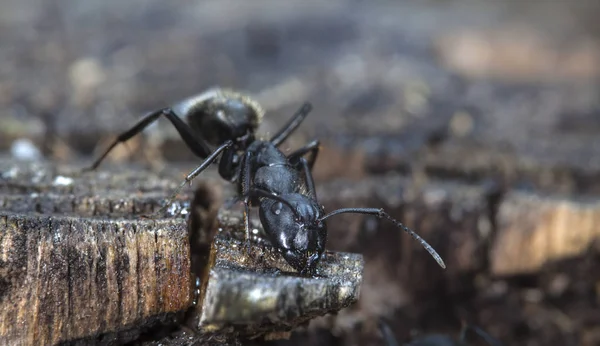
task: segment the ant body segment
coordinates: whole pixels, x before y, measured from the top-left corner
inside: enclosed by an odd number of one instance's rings
[[[481,329],[475,326],[464,324],[461,330],[459,339],[457,341],[451,337],[446,335],[436,334],[427,335],[414,340],[403,346],[468,346],[467,341],[467,332],[472,331],[483,340],[491,346],[502,346],[500,342]],[[385,344],[387,346],[399,346],[398,342],[394,336],[389,326],[383,321],[383,320],[379,320],[378,326]]]
[[[343,213],[358,213],[372,215],[389,220],[420,242],[441,267],[446,268],[443,260],[429,244],[414,232],[393,218],[382,209],[370,208],[348,208],[338,209],[326,214],[323,207],[318,202],[311,170],[319,153],[319,141],[315,140],[286,156],[278,147],[289,135],[293,133],[312,109],[310,103],[305,103],[279,131],[269,140],[256,139],[255,133],[265,112],[259,104],[245,95],[225,89],[215,88],[166,108],[149,113],[130,129],[120,134],[88,170],[94,170],[116,145],[131,138],[162,116],[170,120],[192,152],[204,161],[190,173],[170,197],[166,204],[155,215],[165,211],[181,190],[186,185],[220,157],[218,170],[221,177],[237,185],[239,194],[243,198],[245,209],[244,217],[246,241],[250,241],[249,209],[251,205],[259,206],[259,216],[267,237],[292,267],[303,275],[313,275],[325,249],[327,235],[326,218]]]

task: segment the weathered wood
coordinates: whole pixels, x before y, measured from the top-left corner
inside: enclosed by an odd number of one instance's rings
[[[132,328],[138,328],[188,308],[192,304],[193,286],[190,264],[190,250],[187,223],[181,216],[188,212],[189,198],[178,199],[165,218],[154,220],[142,219],[139,215],[154,212],[173,184],[149,173],[133,170],[129,172],[101,171],[80,175],[75,167],[57,167],[48,163],[22,163],[10,161],[0,161],[0,166],[3,179],[0,185],[0,278],[1,285],[0,306],[0,344],[30,344],[49,345],[111,332],[117,332]],[[145,187],[141,187],[135,177],[144,179]]]
[[[24,195],[33,199],[40,197],[34,193],[44,193],[44,198],[48,198],[74,195],[74,197],[85,196],[116,200],[127,197],[149,197],[156,198],[176,187],[183,178],[183,171],[175,169],[154,173],[148,167],[129,165],[107,165],[93,172],[82,173],[83,165],[61,165],[47,161],[21,161],[5,157],[0,157],[0,190],[2,196],[13,195]]]
[[[547,264],[566,260],[570,258],[583,256],[587,251],[596,249],[600,238],[600,202],[596,200],[585,200],[572,198],[544,196],[532,193],[512,192],[505,196],[500,205],[497,217],[497,230],[494,242],[490,253],[490,268],[492,273],[496,275],[512,275],[534,273]]]
[[[258,218],[252,218],[252,226],[256,235],[248,254],[243,238],[242,213],[222,208],[217,218],[217,226],[220,230],[213,242],[209,264],[202,278],[202,289],[197,311],[196,328],[205,333],[223,332],[231,328],[235,334],[253,338],[260,336],[270,339],[288,338],[291,330],[306,323],[313,318],[338,311],[355,303],[359,297],[363,266],[362,256],[357,254],[328,252],[317,268],[319,276],[314,278],[300,276],[264,238],[264,234]]]
[[[191,303],[191,287],[192,283],[189,265],[189,249],[186,225],[178,220],[138,221],[86,219],[51,216],[12,215],[0,215],[1,250],[3,293],[0,308],[0,344],[33,344],[46,345],[140,325],[167,313],[173,313],[186,309]]]
[[[358,300],[363,265],[361,255],[328,252],[319,269],[324,278],[300,278],[276,251],[256,238],[249,257],[242,249],[241,214],[230,211],[232,204],[221,208],[216,223],[210,219],[216,214],[215,204],[222,201],[221,193],[212,191],[196,192],[193,207],[187,194],[177,200],[161,219],[149,220],[138,216],[156,210],[178,180],[170,182],[150,173],[134,169],[94,172],[81,175],[72,166],[59,167],[46,163],[19,163],[10,161],[0,161],[3,177],[0,200],[0,280],[3,290],[0,302],[0,317],[4,322],[0,329],[0,344],[56,344],[65,342],[103,344],[128,342],[139,338],[139,329],[188,309],[194,300],[200,301],[189,325],[199,331],[192,339],[222,344],[243,337],[279,338],[289,336],[290,330],[318,316],[343,309]],[[196,297],[193,272],[203,273],[203,290]],[[185,216],[194,209],[194,231],[190,234]],[[214,243],[206,226],[220,230]],[[260,219],[253,217],[253,227],[260,231]],[[89,338],[104,334],[103,342]],[[213,247],[208,259],[205,255],[211,242]],[[144,180],[148,185],[140,185],[136,177]],[[260,290],[263,298],[253,299]]]

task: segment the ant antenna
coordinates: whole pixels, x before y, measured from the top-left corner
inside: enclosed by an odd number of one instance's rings
[[[387,213],[383,209],[369,208],[343,208],[332,211],[318,220],[323,221],[328,218],[335,215],[345,213],[352,213],[374,215],[381,219],[381,218],[385,218],[394,223],[398,227],[402,229],[410,235],[422,245],[436,261],[445,270],[446,266],[440,255],[423,239],[412,230],[393,218]]]

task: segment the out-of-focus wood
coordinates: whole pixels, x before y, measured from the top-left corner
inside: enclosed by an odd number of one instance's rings
[[[527,193],[515,193],[507,194],[501,202],[497,217],[498,228],[490,255],[491,273],[498,275],[509,275],[531,273],[536,271],[549,262],[564,260],[583,255],[586,251],[596,248],[600,237],[600,203],[596,200],[586,201],[563,198],[553,198]]]
[[[489,207],[494,201],[496,190],[491,186],[476,186],[449,182],[431,181],[420,182],[395,175],[363,179],[359,182],[340,180],[319,185],[316,192],[327,213],[338,207],[364,207],[383,208],[395,218],[415,231],[439,253],[447,265],[447,269],[443,270],[420,244],[402,230],[386,220],[379,220],[375,217],[358,214],[341,214],[327,220],[328,232],[327,249],[335,251],[359,252],[364,256],[365,268],[361,297],[354,309],[341,310],[334,322],[335,328],[353,329],[359,321],[368,325],[377,320],[377,316],[385,316],[414,302],[417,296],[424,297],[430,292],[438,292],[442,288],[449,293],[460,292],[471,282],[456,278],[485,270],[488,245],[492,234]],[[323,324],[324,328],[331,328],[329,324]]]

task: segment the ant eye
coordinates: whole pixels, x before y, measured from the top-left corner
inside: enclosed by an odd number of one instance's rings
[[[272,205],[271,210],[275,215],[280,215],[281,211],[283,206],[281,202],[277,202]]]

